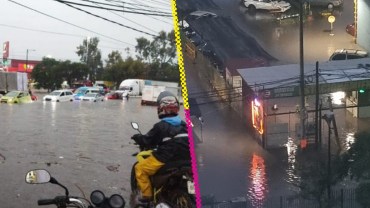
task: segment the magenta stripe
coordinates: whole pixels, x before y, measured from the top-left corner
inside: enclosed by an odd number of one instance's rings
[[[189,146],[191,155],[191,159],[193,176],[194,183],[195,187],[196,195],[196,206],[197,208],[201,208],[202,207],[201,204],[200,189],[198,177],[197,166],[197,162],[196,157],[195,148],[191,123],[190,112],[190,110],[188,109],[184,109],[186,120],[188,130],[189,140]]]

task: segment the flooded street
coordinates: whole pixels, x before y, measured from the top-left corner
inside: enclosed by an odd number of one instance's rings
[[[121,194],[127,202],[130,191],[129,181],[131,168],[136,159],[130,155],[138,151],[136,146],[131,143],[130,136],[138,132],[132,129],[130,122],[134,121],[139,123],[141,132],[146,133],[158,119],[155,106],[141,106],[139,98],[130,98],[130,100],[109,100],[98,103],[77,102],[53,103],[39,101],[29,104],[12,105],[0,104],[0,176],[2,187],[0,191],[1,197],[0,201],[1,207],[36,207],[38,198],[53,198],[57,195],[61,195],[65,193],[61,187],[52,184],[30,185],[25,183],[25,173],[31,169],[47,169],[51,174],[55,178],[69,189],[70,195],[79,196],[85,195],[88,199],[93,190],[100,189],[108,196],[117,193]],[[183,119],[183,108],[180,113]],[[44,95],[39,95],[40,100]]]

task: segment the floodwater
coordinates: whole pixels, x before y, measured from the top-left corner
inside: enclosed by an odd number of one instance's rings
[[[55,178],[69,189],[71,195],[88,197],[92,191],[98,189],[103,191],[108,196],[117,193],[123,195],[127,202],[130,191],[129,181],[131,168],[136,159],[130,156],[138,150],[131,142],[130,137],[137,132],[131,127],[130,122],[134,121],[139,123],[140,129],[143,133],[147,132],[158,119],[155,106],[141,106],[139,98],[130,98],[130,100],[109,100],[99,103],[77,102],[55,103],[38,101],[28,104],[17,104],[13,105],[5,104],[0,104],[0,182],[1,186],[0,193],[0,207],[37,207],[37,200],[43,198],[53,198],[57,195],[64,195],[64,190],[55,184],[43,184],[31,185],[25,183],[25,173],[31,169],[47,169],[51,174]]]

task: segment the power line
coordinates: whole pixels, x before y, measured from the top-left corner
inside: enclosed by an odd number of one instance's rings
[[[61,3],[62,3],[68,6],[81,11],[93,16],[97,17],[110,22],[130,29],[138,32],[146,34],[151,36],[156,37],[156,35],[140,30],[137,29],[132,27],[128,26],[122,24],[108,19],[92,13],[82,9],[78,8],[67,3],[63,3],[62,1],[58,0],[53,0]]]
[[[137,8],[131,7],[123,6],[124,4],[123,2],[123,5],[111,4],[99,2],[94,1],[90,0],[81,0],[79,1],[83,1],[96,4],[97,5],[103,5],[117,7],[125,9],[130,9],[135,11],[138,10],[144,11],[153,12],[153,9],[150,10]],[[169,14],[170,16],[170,13],[166,12],[158,11],[158,13]],[[99,8],[103,8],[101,7],[96,7]]]
[[[159,19],[155,17],[152,18],[167,24],[172,25],[172,23],[169,23],[165,21]],[[148,6],[147,5],[142,2],[144,6]],[[137,3],[137,1],[135,0],[131,0],[133,1]],[[172,17],[172,16],[171,15],[171,17]]]
[[[123,16],[116,13],[112,11],[110,11],[111,13],[116,15],[128,21],[138,25],[153,32],[157,32],[145,26],[134,21],[129,19],[130,18],[123,17]]]
[[[125,1],[115,0],[106,0],[104,1],[110,2],[114,2],[118,3],[131,5],[136,6],[147,8],[158,9],[162,9],[164,8],[160,8],[147,5],[136,3],[138,4],[126,2]]]
[[[119,40],[115,38],[111,37],[108,36],[94,31],[80,26],[74,24],[61,19],[55,17],[50,15],[37,10],[27,6],[19,3],[12,0],[7,0],[13,3],[23,7],[31,10],[44,15],[46,16],[62,22],[73,26],[93,33],[112,40],[133,46],[135,46],[135,45]]]
[[[90,5],[73,2],[61,0],[53,0],[70,6],[71,4],[85,7],[89,7],[93,8],[106,10],[113,11],[125,12],[128,13],[139,14],[153,16],[170,17],[172,17],[173,16],[169,13],[164,13],[160,12],[154,13],[149,13],[137,11],[130,11],[122,9],[116,9],[103,7]]]

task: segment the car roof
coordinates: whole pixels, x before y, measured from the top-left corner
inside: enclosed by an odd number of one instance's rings
[[[368,52],[362,50],[352,49],[338,49],[333,53],[342,53],[353,54],[364,55],[364,56],[368,55]]]
[[[64,90],[55,90],[52,92],[73,92],[71,90],[67,90],[63,89]]]
[[[188,15],[196,16],[198,17],[210,15],[211,16],[216,17],[218,16],[214,13],[206,11],[195,11],[191,13]]]

